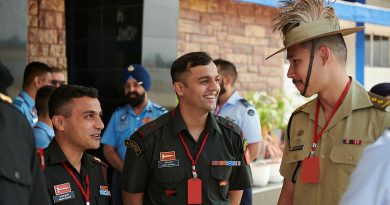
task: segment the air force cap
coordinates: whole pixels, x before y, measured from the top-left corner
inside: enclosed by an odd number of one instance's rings
[[[142,65],[138,64],[133,64],[124,69],[123,74],[124,81],[122,82],[125,83],[128,79],[132,78],[143,84],[141,84],[147,92],[148,91],[149,91],[151,85],[151,81],[149,73],[147,71]]]

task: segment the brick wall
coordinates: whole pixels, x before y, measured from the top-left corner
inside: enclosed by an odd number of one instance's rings
[[[283,88],[283,69],[282,69],[284,54],[278,55],[266,61],[263,59],[282,47],[282,41],[280,33],[272,33],[272,21],[273,17],[276,13],[276,9],[271,8],[249,3],[241,3],[230,0],[180,0],[180,11],[179,24],[178,55],[193,51],[206,51],[214,58],[223,58],[233,62],[237,67],[239,75],[237,83],[237,88],[244,94],[250,90],[264,91],[271,93]]]
[[[51,66],[55,66],[65,70],[67,66],[66,57],[65,38],[65,9],[64,0],[29,0],[28,17],[29,17],[28,22],[29,25],[28,30],[28,47],[27,52],[28,62],[39,61],[46,63]]]

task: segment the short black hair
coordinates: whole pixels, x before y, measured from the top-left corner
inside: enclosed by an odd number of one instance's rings
[[[236,67],[232,62],[222,59],[217,59],[213,61],[216,65],[218,67],[219,65],[221,75],[230,75],[232,77],[233,81],[233,86],[236,81],[237,77],[237,72]]]
[[[23,83],[23,88],[25,88],[32,84],[34,78],[37,76],[46,75],[44,74],[51,73],[52,71],[52,70],[47,64],[40,62],[30,62],[26,67],[24,72]]]
[[[381,83],[377,84],[370,89],[370,93],[371,92],[378,95],[385,97],[390,96],[390,83],[386,82],[385,83]]]
[[[35,101],[35,105],[38,115],[42,116],[44,115],[48,115],[48,102],[52,94],[57,87],[51,85],[47,85],[42,87],[37,91],[37,93]]]
[[[52,73],[62,73],[65,72],[61,69],[57,67],[51,67]]]
[[[210,64],[211,61],[212,63],[212,59],[208,53],[204,52],[190,52],[176,59],[173,63],[170,71],[173,84],[174,83],[179,81],[181,76],[190,68],[202,65],[206,65]]]
[[[72,100],[76,98],[87,97],[93,98],[97,98],[98,96],[98,90],[94,88],[81,86],[79,85],[62,85],[54,91],[52,95],[49,100],[49,117],[51,118],[55,115],[62,115],[66,117],[70,117],[71,113],[71,108]]]

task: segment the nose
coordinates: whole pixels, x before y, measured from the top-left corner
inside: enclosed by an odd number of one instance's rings
[[[100,130],[103,130],[104,126],[105,127],[103,122],[101,118],[99,117],[98,116],[96,123],[95,122],[95,127]]]
[[[290,64],[287,74],[288,79],[289,78],[293,78],[295,74],[294,69]]]

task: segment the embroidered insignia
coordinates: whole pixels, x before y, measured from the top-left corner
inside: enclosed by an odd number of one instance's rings
[[[131,65],[126,69],[130,72],[131,72],[135,70],[135,68]]]
[[[175,155],[175,151],[171,151],[167,152],[160,152],[160,160],[163,161],[175,160],[176,159]]]
[[[293,151],[302,150],[304,146],[305,145],[296,145],[298,146],[293,146],[293,148],[288,151]]]
[[[60,195],[65,194],[71,192],[71,187],[69,182],[65,183],[57,185],[54,186],[55,195]]]
[[[141,149],[140,148],[137,143],[136,144],[133,140],[129,139],[130,140],[125,140],[125,144],[127,147],[132,149],[136,155],[137,156],[141,155],[142,153]]]
[[[247,111],[247,114],[250,116],[254,116],[255,115],[255,111],[252,109],[251,109]]]
[[[304,130],[299,130],[297,134],[298,136],[302,136],[304,134]]]

